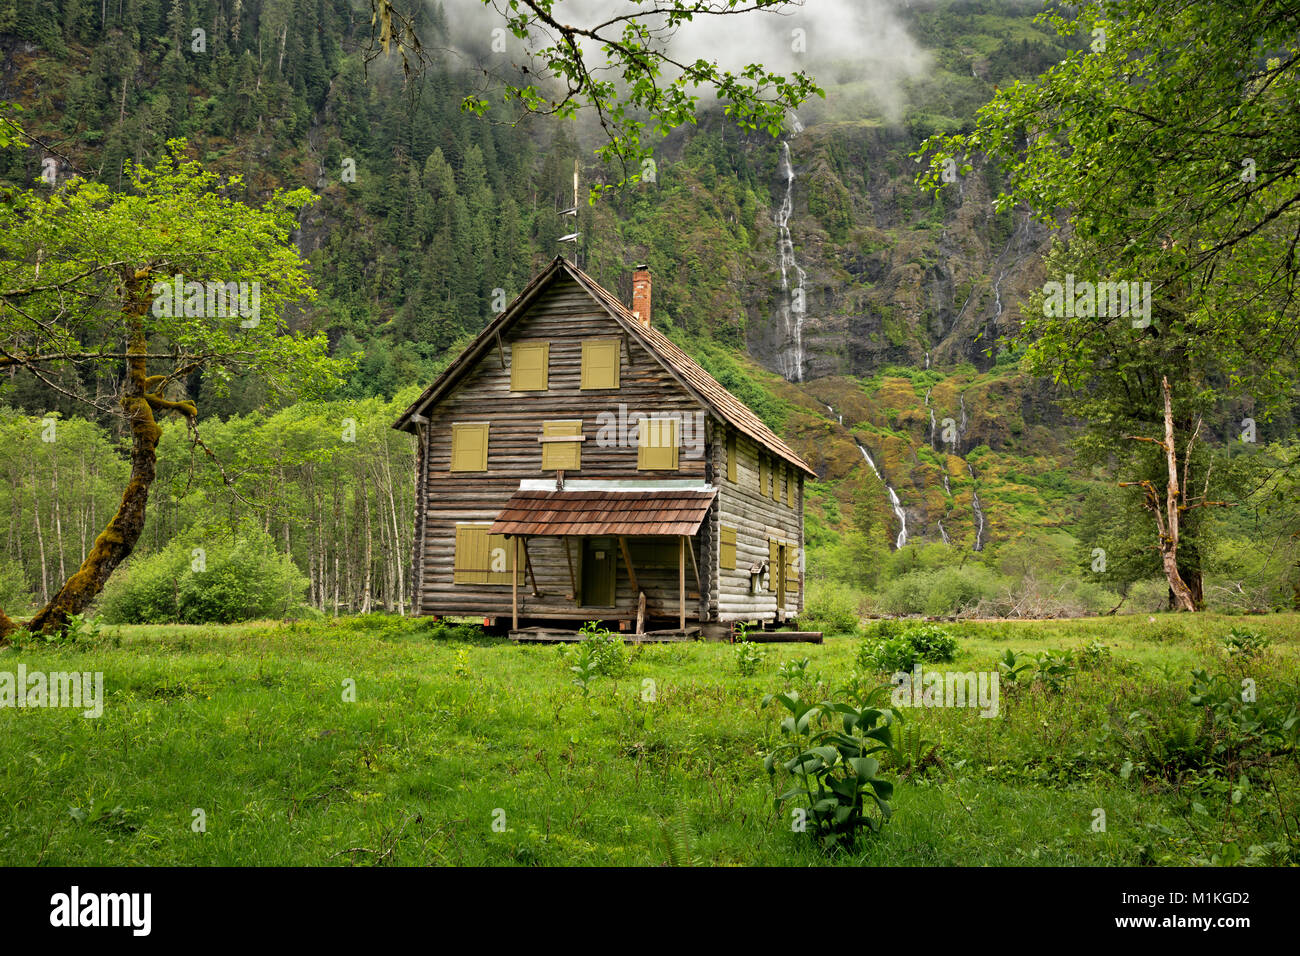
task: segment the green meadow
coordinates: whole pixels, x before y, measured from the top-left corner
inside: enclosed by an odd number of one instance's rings
[[[517,646],[473,628],[377,616],[308,623],[110,627],[73,644],[0,649],[0,670],[104,672],[103,716],[89,720],[73,709],[0,708],[0,863],[7,865],[814,865],[1119,865],[1296,863],[1299,846],[1300,776],[1295,746],[1300,614],[1249,617],[1155,615],[1045,622],[944,624],[959,643],[955,660],[928,668],[993,672],[1010,649],[1020,670],[1015,681],[1001,677],[997,717],[955,707],[903,708],[895,731],[902,745],[882,755],[881,775],[894,782],[893,818],[850,850],[823,848],[776,809],[762,757],[780,741],[778,708],[764,694],[795,689],[806,699],[834,698],[851,679],[883,684],[886,674],[860,674],[860,635],[829,636],[823,645],[765,644],[755,671],[742,675],[736,647],[725,642],[627,646],[623,671],[576,685],[568,655],[552,646]],[[1232,691],[1193,702],[1193,671]],[[1244,711],[1227,697],[1253,687],[1258,703]],[[1226,644],[1231,629],[1252,637]]]

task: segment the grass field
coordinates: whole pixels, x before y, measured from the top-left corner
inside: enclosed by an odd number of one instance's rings
[[[937,761],[909,774],[899,758],[886,758],[883,773],[896,781],[893,820],[850,853],[823,851],[775,811],[762,757],[778,740],[779,713],[762,696],[787,687],[779,662],[808,657],[803,696],[827,695],[853,671],[858,638],[830,637],[825,645],[768,645],[757,673],[741,677],[733,645],[697,643],[632,647],[624,676],[595,679],[586,698],[555,647],[516,646],[469,629],[435,630],[426,623],[377,616],[334,623],[124,627],[74,646],[0,649],[0,671],[103,671],[104,715],[91,720],[70,709],[0,709],[0,862],[6,865],[173,864],[197,865],[660,864],[1038,865],[1257,862],[1297,862],[1300,774],[1293,744],[1234,751],[1231,735],[1188,699],[1193,668],[1254,680],[1260,703],[1294,702],[1300,669],[1300,614],[1249,618],[1198,616],[949,625],[961,641],[957,660],[940,669],[990,671],[1002,654],[1107,645],[1055,691],[1043,682],[1001,682],[1000,714],[988,720],[969,708],[907,708],[903,725],[938,744]],[[1254,655],[1228,655],[1222,639],[1234,625],[1259,632],[1272,642]]]

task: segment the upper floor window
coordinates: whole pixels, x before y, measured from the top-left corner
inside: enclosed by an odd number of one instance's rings
[[[584,390],[601,389],[618,389],[620,384],[621,339],[590,339],[582,341],[581,378],[580,388]]]
[[[549,355],[549,342],[518,342],[511,345],[511,391],[521,391],[548,390]]]
[[[454,423],[452,427],[452,447],[450,468],[451,472],[481,472],[487,470],[487,458],[490,423]]]

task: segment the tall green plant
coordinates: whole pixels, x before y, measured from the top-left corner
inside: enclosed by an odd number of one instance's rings
[[[893,784],[879,776],[880,762],[873,755],[891,748],[891,720],[897,716],[891,709],[872,706],[888,689],[879,687],[871,700],[861,706],[832,700],[810,705],[795,692],[766,695],[763,707],[776,700],[787,712],[779,727],[784,740],[764,758],[764,767],[775,784],[779,770],[789,787],[773,801],[778,813],[791,806],[795,831],[809,832],[824,844],[846,848],[855,845],[864,829],[875,833],[891,818]]]

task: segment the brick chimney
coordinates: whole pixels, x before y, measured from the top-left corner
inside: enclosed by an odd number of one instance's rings
[[[646,328],[650,328],[651,322],[651,276],[647,265],[638,265],[633,273],[632,282],[632,300],[631,311],[635,314],[640,325]]]

